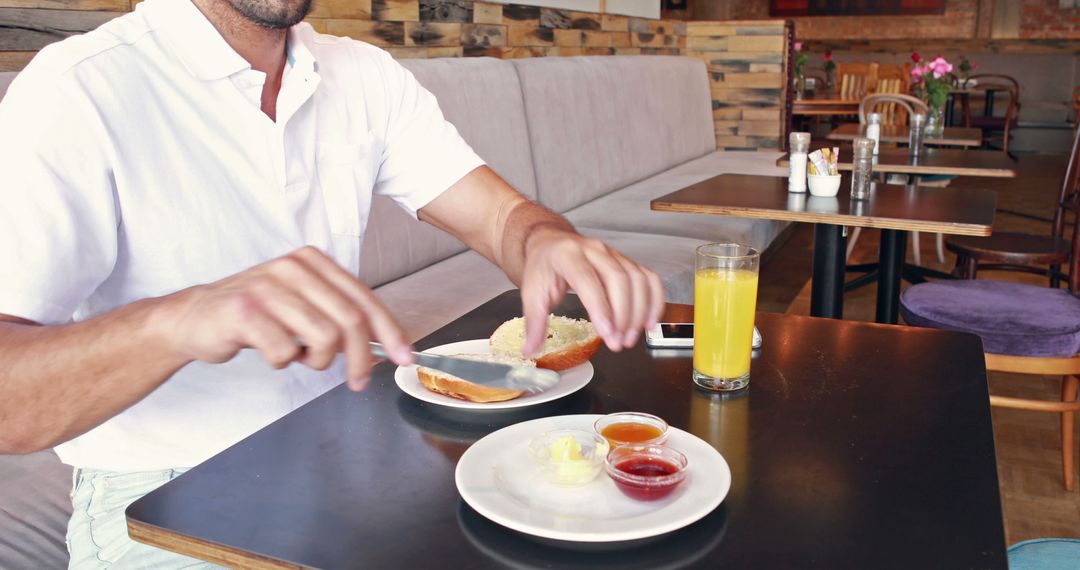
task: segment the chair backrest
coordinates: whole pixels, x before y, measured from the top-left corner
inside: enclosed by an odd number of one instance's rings
[[[849,63],[837,63],[836,74],[839,90],[838,95],[840,99],[851,100],[858,100],[875,89],[877,80],[878,63],[866,63],[853,62]]]
[[[877,82],[874,91],[876,93],[909,94],[911,81],[911,68],[910,64],[899,65],[889,64],[879,66],[877,74]]]
[[[1071,214],[1072,219],[1071,223],[1073,230],[1071,240],[1071,253],[1069,265],[1069,277],[1068,281],[1069,289],[1074,295],[1080,296],[1080,192],[1077,192],[1077,187],[1074,183],[1072,193],[1062,203],[1061,211]]]
[[[1080,85],[1074,88],[1072,95],[1072,104],[1074,115],[1074,129],[1080,128]]]
[[[1020,108],[1020,83],[1014,78],[1008,75],[987,73],[968,76],[968,80],[975,80],[975,85],[969,85],[965,88],[971,91],[983,91],[992,90],[1005,92],[1009,98],[1009,104],[1007,108],[1005,117],[1009,121],[1016,121],[1019,114]]]
[[[1052,236],[1061,238],[1065,238],[1065,229],[1072,224],[1073,230],[1071,238],[1071,255],[1068,272],[1069,278],[1068,282],[1069,288],[1074,294],[1080,295],[1080,128],[1074,130],[1074,138],[1067,167],[1064,176],[1053,221]]]
[[[908,121],[908,116],[914,113],[927,114],[928,110],[926,103],[914,96],[902,94],[875,93],[863,97],[859,106],[859,124],[865,124],[867,115],[876,110],[881,113],[884,125],[906,125]]]
[[[803,69],[803,76],[808,79],[814,79],[814,84],[813,88],[815,91],[819,91],[823,89],[827,83],[827,79],[828,75],[823,68],[817,67],[807,67]]]

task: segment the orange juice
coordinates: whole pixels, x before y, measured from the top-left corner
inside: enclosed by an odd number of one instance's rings
[[[696,372],[715,378],[728,379],[740,378],[748,375],[750,369],[752,337],[757,293],[758,273],[751,270],[706,268],[696,270],[694,317],[695,324],[693,362]]]

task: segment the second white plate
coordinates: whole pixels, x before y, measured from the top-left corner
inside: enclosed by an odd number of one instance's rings
[[[535,471],[527,446],[535,435],[555,429],[579,429],[591,431],[599,415],[586,414],[542,418],[515,424],[489,434],[471,446],[461,457],[455,471],[456,486],[464,501],[483,516],[496,523],[520,532],[550,539],[578,542],[614,542],[640,539],[672,532],[695,522],[713,511],[724,499],[731,485],[731,471],[721,454],[709,444],[690,433],[671,426],[667,445],[685,453],[689,462],[686,481],[668,497],[654,501],[637,501],[623,495],[606,473],[601,472],[595,481],[580,487],[560,487],[543,481]]]
[[[395,382],[402,391],[420,400],[439,405],[458,408],[491,410],[523,407],[551,401],[571,394],[581,389],[591,381],[594,371],[592,364],[588,362],[560,372],[560,381],[552,389],[536,394],[524,394],[518,398],[501,402],[477,403],[450,397],[430,391],[419,382],[415,366],[398,367],[395,372]],[[490,352],[489,339],[475,339],[442,345],[424,351],[442,355],[467,354],[485,354]]]

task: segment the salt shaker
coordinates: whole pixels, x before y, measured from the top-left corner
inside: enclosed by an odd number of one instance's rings
[[[864,200],[869,198],[870,192],[873,167],[873,150],[875,142],[871,139],[859,137],[853,141],[853,166],[851,180],[851,198],[855,200]]]
[[[909,118],[910,127],[909,134],[909,153],[914,156],[918,156],[921,153],[923,144],[923,134],[926,121],[926,115],[922,113],[914,113]]]
[[[880,135],[882,122],[882,115],[879,113],[869,113],[867,116],[867,123],[865,131],[866,138],[874,140],[873,155],[877,156],[879,152]]]
[[[811,134],[807,132],[792,132],[789,136],[790,149],[789,158],[789,175],[788,192],[805,193],[807,189],[807,158],[811,138]]]

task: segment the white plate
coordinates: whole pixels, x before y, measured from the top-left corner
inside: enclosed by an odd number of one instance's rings
[[[527,393],[515,399],[500,402],[478,403],[454,398],[433,392],[422,386],[416,373],[416,366],[398,367],[395,372],[395,382],[402,391],[422,401],[445,406],[469,409],[508,409],[528,406],[551,401],[573,393],[587,385],[592,378],[594,370],[591,363],[587,362],[578,366],[561,371],[559,383],[550,389],[537,394]],[[489,339],[476,339],[441,345],[424,351],[441,355],[468,354],[485,354],[490,353]]]
[[[535,435],[554,429],[572,428],[590,430],[599,415],[588,414],[542,418],[513,425],[490,434],[472,445],[460,459],[455,472],[456,486],[464,501],[482,515],[499,524],[523,533],[551,539],[581,542],[608,542],[633,540],[665,534],[691,524],[710,513],[722,502],[731,485],[730,469],[721,454],[700,438],[676,428],[669,428],[668,445],[684,453],[688,459],[687,478],[672,495],[656,501],[637,501],[622,494],[604,471],[593,482],[581,487],[562,487],[547,483],[539,478],[528,453],[528,444]]]

